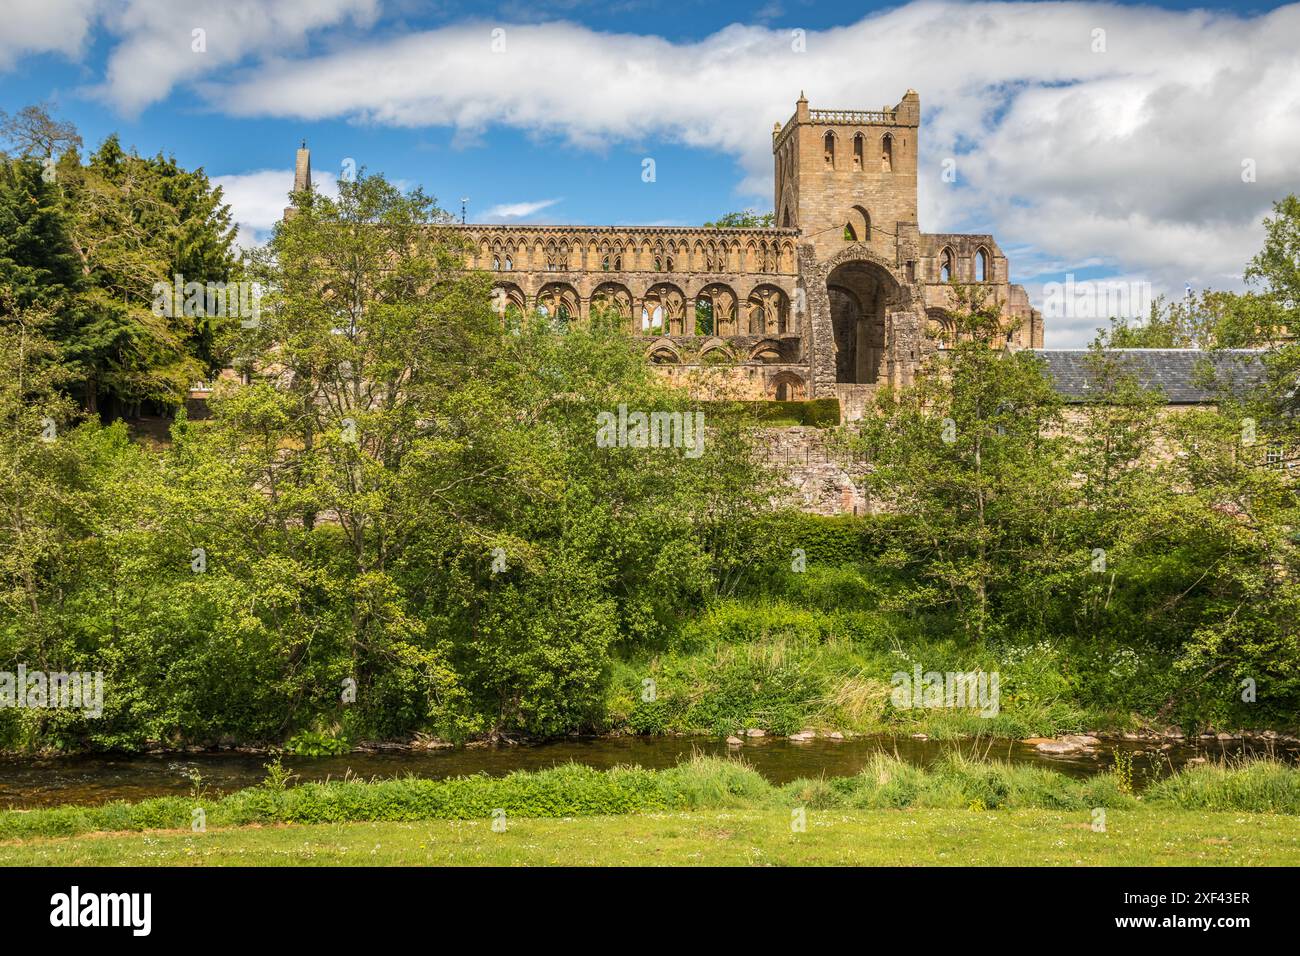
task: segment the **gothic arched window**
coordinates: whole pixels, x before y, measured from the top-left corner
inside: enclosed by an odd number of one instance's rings
[[[546,266],[546,271],[566,271],[568,267],[568,250],[567,243],[556,244],[553,240],[548,242],[545,248]]]

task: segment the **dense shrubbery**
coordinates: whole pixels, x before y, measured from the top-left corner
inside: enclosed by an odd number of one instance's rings
[[[795,548],[801,549],[809,565],[861,567],[863,563],[883,550],[893,528],[890,520],[884,517],[858,518],[851,515],[828,517],[793,511],[784,511],[761,516],[754,521],[755,533],[772,542],[782,561],[771,569],[772,575],[792,571],[791,555]],[[782,575],[779,585],[787,587],[793,585],[786,575]],[[750,587],[762,587],[762,581],[755,581]]]
[[[699,403],[705,414],[741,418],[760,425],[809,426],[823,428],[839,426],[841,419],[839,399],[834,398],[782,401],[706,401]]]
[[[691,413],[699,408],[656,375],[618,317],[494,314],[489,275],[464,271],[461,241],[429,198],[364,174],[331,199],[309,193],[237,274],[266,288],[260,321],[152,323],[139,291],[173,267],[171,238],[203,234],[191,266],[233,278],[224,208],[204,177],[124,154],[113,142],[69,174],[66,197],[34,177],[31,158],[4,167],[0,216],[23,242],[0,241],[0,668],[105,672],[104,716],[45,709],[0,710],[0,748],[135,748],[223,742],[285,743],[301,754],[335,753],[353,741],[431,733],[455,740],[497,732],[545,737],[580,730],[789,732],[810,724],[836,729],[1022,735],[1123,726],[1137,718],[1197,728],[1293,725],[1300,707],[1300,523],[1290,473],[1261,466],[1250,448],[1294,440],[1291,391],[1160,418],[1158,402],[1099,353],[1092,371],[1097,401],[1066,423],[1060,401],[1029,354],[1004,354],[998,311],[968,298],[959,342],[911,388],[880,390],[849,451],[872,463],[863,485],[874,516],[822,518],[773,509],[778,488],[750,437],[768,414],[824,425],[834,403],[732,404],[711,415],[703,454],[598,444],[597,415],[619,409]],[[177,420],[168,445],[152,448],[78,410],[104,391],[118,401],[163,400],[190,377],[228,361],[251,379],[215,394],[210,421]],[[989,721],[968,712],[893,710],[887,694],[892,673],[921,669],[1000,672],[1002,711]],[[117,217],[99,231],[160,229],[144,264],[119,259],[106,241],[87,275],[54,240],[92,193]],[[128,172],[170,198],[158,224],[121,186]],[[90,355],[84,336],[101,327],[117,345]]]
[[[750,591],[715,601],[685,621],[669,649],[634,655],[618,665],[608,699],[609,725],[642,733],[673,731],[732,733],[751,726],[779,732],[806,727],[847,731],[1024,737],[1090,730],[1124,731],[1149,721],[1188,729],[1295,726],[1296,699],[1274,676],[1269,700],[1243,701],[1237,678],[1208,676],[1180,665],[1193,645],[1189,640],[1157,642],[1138,623],[1145,615],[1149,593],[1113,597],[1116,622],[1094,632],[1073,633],[1065,627],[1021,624],[1000,628],[981,642],[971,641],[960,617],[924,601],[899,602],[898,595],[916,584],[915,572],[902,574],[886,552],[865,545],[858,560],[843,564],[810,562],[802,574],[783,569],[759,576]],[[966,711],[893,708],[889,700],[892,676],[918,665],[925,671],[996,672],[1000,675],[1000,712],[991,719]],[[1284,675],[1295,661],[1285,653],[1268,662],[1255,662],[1253,674]],[[1188,565],[1168,585],[1183,591],[1204,572]],[[655,680],[655,701],[640,700],[643,680]],[[858,519],[860,536],[870,538],[877,519]],[[846,521],[828,519],[838,535]],[[1215,621],[1207,607],[1206,624]]]
[[[608,700],[609,719],[638,733],[700,731],[727,734],[754,727],[784,734],[807,727],[847,731],[909,733],[922,730],[933,736],[986,735],[1022,737],[1127,725],[1130,711],[1084,706],[1068,675],[1070,655],[1064,647],[1013,643],[974,649],[955,626],[928,615],[913,617],[876,608],[868,586],[852,590],[858,602],[836,603],[825,598],[851,588],[861,570],[812,568],[804,575],[791,575],[790,594],[716,601],[684,625],[679,639],[669,651],[619,664]],[[917,662],[927,671],[999,671],[1001,680],[1001,712],[990,720],[965,711],[897,710],[890,704],[891,678],[898,671],[910,673]],[[655,681],[655,700],[642,701],[641,686],[647,676]]]

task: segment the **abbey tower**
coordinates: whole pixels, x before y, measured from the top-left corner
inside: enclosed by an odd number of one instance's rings
[[[917,223],[917,134],[920,118],[919,96],[911,90],[896,107],[873,111],[811,109],[802,95],[789,122],[773,130],[776,223],[794,228],[823,255],[835,251],[846,234],[887,256],[892,252],[888,244],[895,234],[894,223]]]

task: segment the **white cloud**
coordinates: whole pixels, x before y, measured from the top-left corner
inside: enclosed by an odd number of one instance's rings
[[[0,16],[0,70],[10,70],[24,54],[55,52],[74,58],[81,52],[99,0],[8,0]]]
[[[165,97],[177,83],[197,81],[215,72],[229,73],[235,65],[275,52],[302,48],[311,33],[345,25],[365,28],[377,17],[378,0],[224,0],[128,0],[106,11],[106,27],[118,37],[108,60],[104,82],[90,92],[131,116]]]
[[[198,81],[208,75],[269,54],[305,50],[309,36],[340,27],[365,29],[378,18],[379,0],[176,0],[6,0],[0,19],[0,70],[11,70],[23,55],[54,52],[77,58],[82,52],[92,23],[112,34],[104,81],[83,91],[132,116],[168,95],[177,84]]]
[[[275,223],[281,219],[286,208],[294,179],[293,168],[262,170],[241,174],[214,176],[211,182],[222,189],[224,201],[232,207],[232,217],[238,226],[237,245],[248,248],[265,241]],[[312,176],[313,188],[319,193],[335,199],[339,195],[335,175],[314,170]]]
[[[547,199],[530,202],[505,203],[494,205],[485,212],[482,217],[475,217],[487,223],[517,221],[534,216],[539,212],[556,204],[559,199]]]

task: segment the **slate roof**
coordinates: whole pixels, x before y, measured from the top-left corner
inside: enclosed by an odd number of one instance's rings
[[[1201,404],[1214,402],[1221,384],[1228,384],[1235,390],[1244,390],[1264,380],[1263,350],[1133,349],[1108,349],[1106,353],[1135,375],[1140,386],[1159,389],[1170,404]],[[1090,389],[1091,368],[1086,360],[1091,353],[1089,349],[1033,349],[1028,351],[1043,360],[1056,390],[1069,402],[1085,402],[1096,399],[1096,386]],[[1213,381],[1205,382],[1207,369],[1213,369]]]

